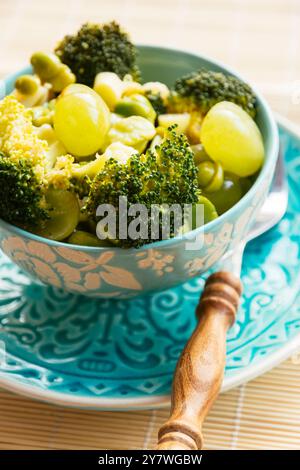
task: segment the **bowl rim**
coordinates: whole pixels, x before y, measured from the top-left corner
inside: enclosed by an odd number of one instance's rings
[[[0,228],[3,227],[14,234],[53,246],[66,248],[94,253],[100,253],[104,251],[113,251],[125,254],[135,253],[139,251],[160,248],[165,248],[166,246],[191,240],[202,232],[213,230],[227,219],[246,208],[248,206],[248,202],[271,171],[277,158],[279,147],[279,137],[278,128],[274,117],[269,105],[254,85],[233,69],[222,62],[214,59],[205,55],[199,54],[183,49],[147,44],[137,44],[137,47],[140,52],[144,50],[162,51],[174,53],[178,52],[192,57],[201,59],[210,63],[230,74],[240,79],[247,84],[251,86],[258,100],[266,115],[265,121],[268,123],[271,137],[270,149],[262,167],[255,181],[251,187],[243,197],[227,211],[213,220],[199,227],[184,234],[164,240],[159,240],[142,246],[138,248],[123,248],[114,246],[102,247],[93,247],[82,245],[77,245],[50,239],[37,235],[31,232],[9,223],[0,218]],[[22,73],[29,73],[31,69],[30,65],[14,73],[9,75],[0,81],[0,90],[3,83],[4,85],[4,91],[6,82],[14,79]]]

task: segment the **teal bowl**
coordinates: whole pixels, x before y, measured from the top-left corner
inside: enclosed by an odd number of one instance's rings
[[[266,156],[263,167],[255,183],[244,197],[232,208],[215,220],[182,236],[149,244],[139,249],[122,249],[114,247],[104,248],[85,247],[52,241],[30,233],[10,224],[0,220],[0,240],[2,251],[34,279],[67,291],[95,297],[110,298],[129,298],[147,293],[166,289],[184,282],[190,278],[200,275],[211,268],[227,253],[233,249],[246,235],[270,188],[278,153],[278,131],[273,115],[263,98],[256,92],[258,99],[258,108],[257,123],[263,135]],[[139,61],[144,81],[161,81],[171,86],[177,78],[186,73],[204,67],[238,76],[235,72],[212,60],[183,51],[151,46],[139,46]],[[22,74],[31,72],[29,67],[0,81],[0,98],[11,92],[16,78]],[[198,240],[197,249],[190,249],[192,243]]]

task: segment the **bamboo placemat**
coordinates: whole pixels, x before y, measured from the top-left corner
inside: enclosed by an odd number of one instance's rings
[[[32,401],[0,390],[0,449],[131,449],[154,449],[158,429],[169,413],[165,410],[130,412],[101,412],[67,409]],[[270,372],[247,384],[221,395],[209,415],[204,426],[205,449],[300,449],[300,357],[296,356]]]
[[[269,101],[274,109],[300,125],[300,1],[294,0],[203,0],[53,0],[49,2],[37,0],[0,0],[0,77],[18,69],[26,63],[31,52],[37,49],[52,49],[55,41],[68,32],[73,32],[83,21],[102,21],[116,19],[129,30],[135,42],[158,44],[187,49],[214,57],[236,68],[256,84]],[[145,449],[154,447],[157,430],[167,416],[167,411],[123,412],[100,412],[66,409],[32,401],[0,390],[0,449]],[[274,370],[255,380],[220,396],[205,424],[204,433],[207,449],[300,449],[300,357],[295,356]]]

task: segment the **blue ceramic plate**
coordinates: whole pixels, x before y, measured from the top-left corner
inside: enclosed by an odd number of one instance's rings
[[[181,286],[153,295],[130,300],[97,300],[77,295],[72,295],[56,289],[35,284],[2,254],[0,260],[0,347],[6,345],[0,356],[0,385],[13,391],[46,401],[64,405],[103,409],[151,408],[168,404],[173,371],[178,357],[195,324],[194,312],[203,284],[203,279],[194,279]],[[296,351],[300,346],[300,197],[300,137],[289,124],[281,125],[281,139],[284,151],[289,185],[289,204],[287,213],[279,225],[248,245],[244,259],[242,277],[244,288],[244,295],[236,324],[229,333],[227,345],[227,362],[223,390],[233,387],[266,371]]]

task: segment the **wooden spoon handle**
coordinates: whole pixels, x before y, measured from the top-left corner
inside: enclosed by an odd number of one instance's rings
[[[234,275],[228,272],[218,272],[211,275],[207,280],[196,311],[199,321],[191,337],[185,347],[177,364],[173,382],[170,419],[159,429],[157,449],[163,450],[194,450],[201,449],[203,444],[202,433],[202,426],[204,419],[216,398],[221,387],[224,371],[226,355],[226,334],[228,329],[234,322],[242,290],[241,281]]]

